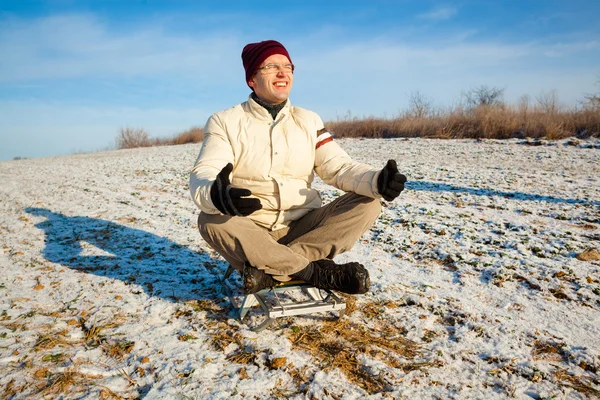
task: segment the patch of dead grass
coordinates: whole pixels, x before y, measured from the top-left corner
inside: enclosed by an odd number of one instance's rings
[[[229,356],[227,356],[227,360],[238,364],[248,364],[255,363],[257,356],[256,352],[252,350],[247,351],[245,350],[235,352]]]
[[[235,343],[241,348],[243,348],[242,339],[243,341],[243,336],[238,332],[234,332],[230,329],[222,328],[224,329],[218,329],[218,333],[213,336],[211,340],[211,344],[215,349],[220,351],[224,351],[230,344]]]
[[[356,302],[355,296],[348,295],[341,293],[340,292],[340,296],[346,304],[345,314],[349,315],[351,314],[358,309]]]
[[[198,299],[200,300],[195,300],[184,303],[189,305],[196,311],[202,311],[211,312],[216,314],[221,313],[225,310],[222,307],[213,301],[204,299]]]
[[[92,325],[88,328],[82,322],[81,326],[84,332],[84,339],[87,345],[94,347],[99,346],[103,341],[104,343],[105,337],[101,333],[104,328],[98,325]]]
[[[84,334],[84,340],[87,345],[93,347],[97,347],[106,341],[106,335],[102,333],[106,330],[115,328],[123,324],[125,317],[121,314],[116,314],[109,322],[101,324],[97,323],[88,323],[88,321],[84,316],[80,317],[79,324]]]
[[[100,375],[96,375],[86,374],[78,371],[76,367],[69,367],[60,372],[50,374],[46,385],[42,387],[38,394],[44,396],[65,394],[69,393],[70,394],[82,392],[86,393],[89,392],[91,387],[95,385],[94,381],[103,377]]]
[[[112,391],[108,388],[103,386],[98,385],[101,389],[99,395],[99,400],[121,400],[126,398],[121,396],[120,396]]]
[[[597,228],[597,226],[592,224],[586,223],[582,223],[584,224],[572,224],[571,226],[578,228],[580,228],[586,230],[596,230]]]
[[[369,319],[373,318],[377,318],[385,314],[386,310],[385,311],[386,305],[390,302],[372,302],[365,305],[361,308],[361,312]]]
[[[35,344],[34,343],[33,349],[36,351],[51,349],[57,346],[70,346],[72,343],[68,340],[66,338],[68,331],[65,329],[55,332],[48,332],[39,334]]]
[[[533,282],[520,274],[515,273],[511,276],[513,276],[513,278],[522,283],[525,284],[532,289],[540,291],[542,291],[542,290],[541,286]]]
[[[234,333],[232,329],[220,329],[217,334],[212,337],[211,342],[212,346],[217,350],[224,351],[232,344],[236,344],[238,346],[238,350],[226,357],[231,362],[239,364],[248,364],[255,363],[258,354],[252,349],[246,350],[243,341],[243,337],[241,333],[237,332]]]
[[[584,251],[576,256],[577,259],[581,261],[595,261],[600,260],[600,252],[594,248],[589,248]]]
[[[0,325],[13,332],[18,331],[23,331],[27,330],[27,322],[14,321],[12,322],[4,322],[0,323]]]
[[[106,342],[102,345],[102,349],[104,353],[109,357],[114,359],[119,360],[123,359],[125,355],[129,354],[133,349],[135,345],[134,341],[120,340],[115,341]]]
[[[9,399],[11,398],[22,391],[22,387],[16,386],[14,382],[14,379],[11,379],[6,385],[3,392],[2,397],[2,399]]]
[[[549,341],[536,340],[533,344],[533,348],[532,353],[534,360],[540,360],[561,361],[564,357],[564,353],[563,348],[565,345],[564,343]]]
[[[322,369],[338,369],[345,374],[348,380],[372,394],[384,391],[389,384],[384,376],[380,374],[374,374],[358,360],[363,355],[378,359],[391,367],[407,371],[438,366],[435,362],[415,362],[411,361],[420,354],[419,346],[415,343],[400,335],[395,327],[389,325],[381,330],[376,331],[345,320],[331,322],[325,322],[322,326],[292,327],[288,336],[294,347],[307,351],[320,362]]]
[[[585,376],[572,375],[568,373],[564,370],[559,368],[553,372],[554,376],[561,385],[568,387],[588,397],[592,397],[600,398],[600,390],[595,389],[592,385],[594,384],[593,379],[589,377]]]

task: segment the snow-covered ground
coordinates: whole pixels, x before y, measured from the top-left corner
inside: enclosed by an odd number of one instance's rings
[[[339,322],[329,316],[287,318],[268,331],[253,333],[235,319],[227,300],[217,288],[227,264],[204,243],[196,229],[197,212],[187,190],[188,174],[200,145],[147,148],[0,163],[0,392],[3,398],[144,398],[148,399],[311,398],[351,399],[374,398],[588,398],[600,396],[600,261],[589,251],[590,261],[576,258],[589,249],[600,250],[600,153],[598,141],[567,144],[567,140],[529,147],[521,141],[425,140],[344,140],[337,141],[356,159],[381,167],[393,157],[410,180],[406,191],[394,202],[385,204],[379,220],[351,251],[338,257],[338,261],[360,260],[371,272],[372,290],[367,295],[346,297],[350,311]],[[317,181],[328,201],[340,192]]]

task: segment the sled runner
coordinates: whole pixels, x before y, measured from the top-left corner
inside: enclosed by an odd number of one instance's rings
[[[232,288],[228,279],[235,269],[230,265],[222,281],[222,287],[229,298],[236,313],[242,322],[252,307],[258,305],[265,316],[264,320],[249,327],[252,331],[257,332],[267,328],[274,322],[276,318],[311,314],[319,312],[338,312],[339,319],[343,316],[346,306],[345,302],[329,290],[318,289],[306,282],[297,280],[281,283],[271,288],[264,289],[253,294],[235,294],[236,288]]]

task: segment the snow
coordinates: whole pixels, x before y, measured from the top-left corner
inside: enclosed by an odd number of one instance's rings
[[[337,323],[328,316],[284,318],[271,330],[255,333],[235,319],[228,302],[217,286],[228,265],[202,241],[196,226],[197,211],[187,192],[188,173],[197,155],[199,144],[124,150],[50,158],[0,162],[0,390],[5,398],[111,398],[265,398],[509,398],[586,398],[600,395],[600,260],[580,261],[575,256],[590,248],[600,249],[600,152],[597,140],[544,142],[542,146],[527,146],[524,141],[393,139],[371,140],[339,139],[339,143],[357,160],[381,167],[392,157],[409,179],[407,188],[395,202],[385,203],[379,219],[350,252],[338,256],[337,262],[360,261],[370,270],[372,287],[367,295],[354,296],[355,308]],[[419,346],[415,357],[378,350],[376,345],[350,343],[356,349],[355,360],[364,375],[384,384],[376,390],[326,359],[298,346],[292,338],[297,330],[329,327],[342,322],[382,337],[388,329]],[[328,202],[341,193],[317,180],[315,184]],[[285,367],[271,367],[275,358],[285,358]],[[70,372],[74,378],[66,389],[60,385]]]

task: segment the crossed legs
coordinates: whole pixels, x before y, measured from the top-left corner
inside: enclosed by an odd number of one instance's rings
[[[250,218],[201,213],[198,220],[200,233],[207,243],[227,260],[233,266],[241,272],[245,261],[282,281],[288,280],[290,275],[303,269],[312,261],[333,257],[350,249],[361,236],[375,221],[381,210],[381,204],[379,200],[352,193],[347,193],[328,204],[309,213],[300,219],[291,223],[289,227],[275,231],[270,231],[257,225]]]

